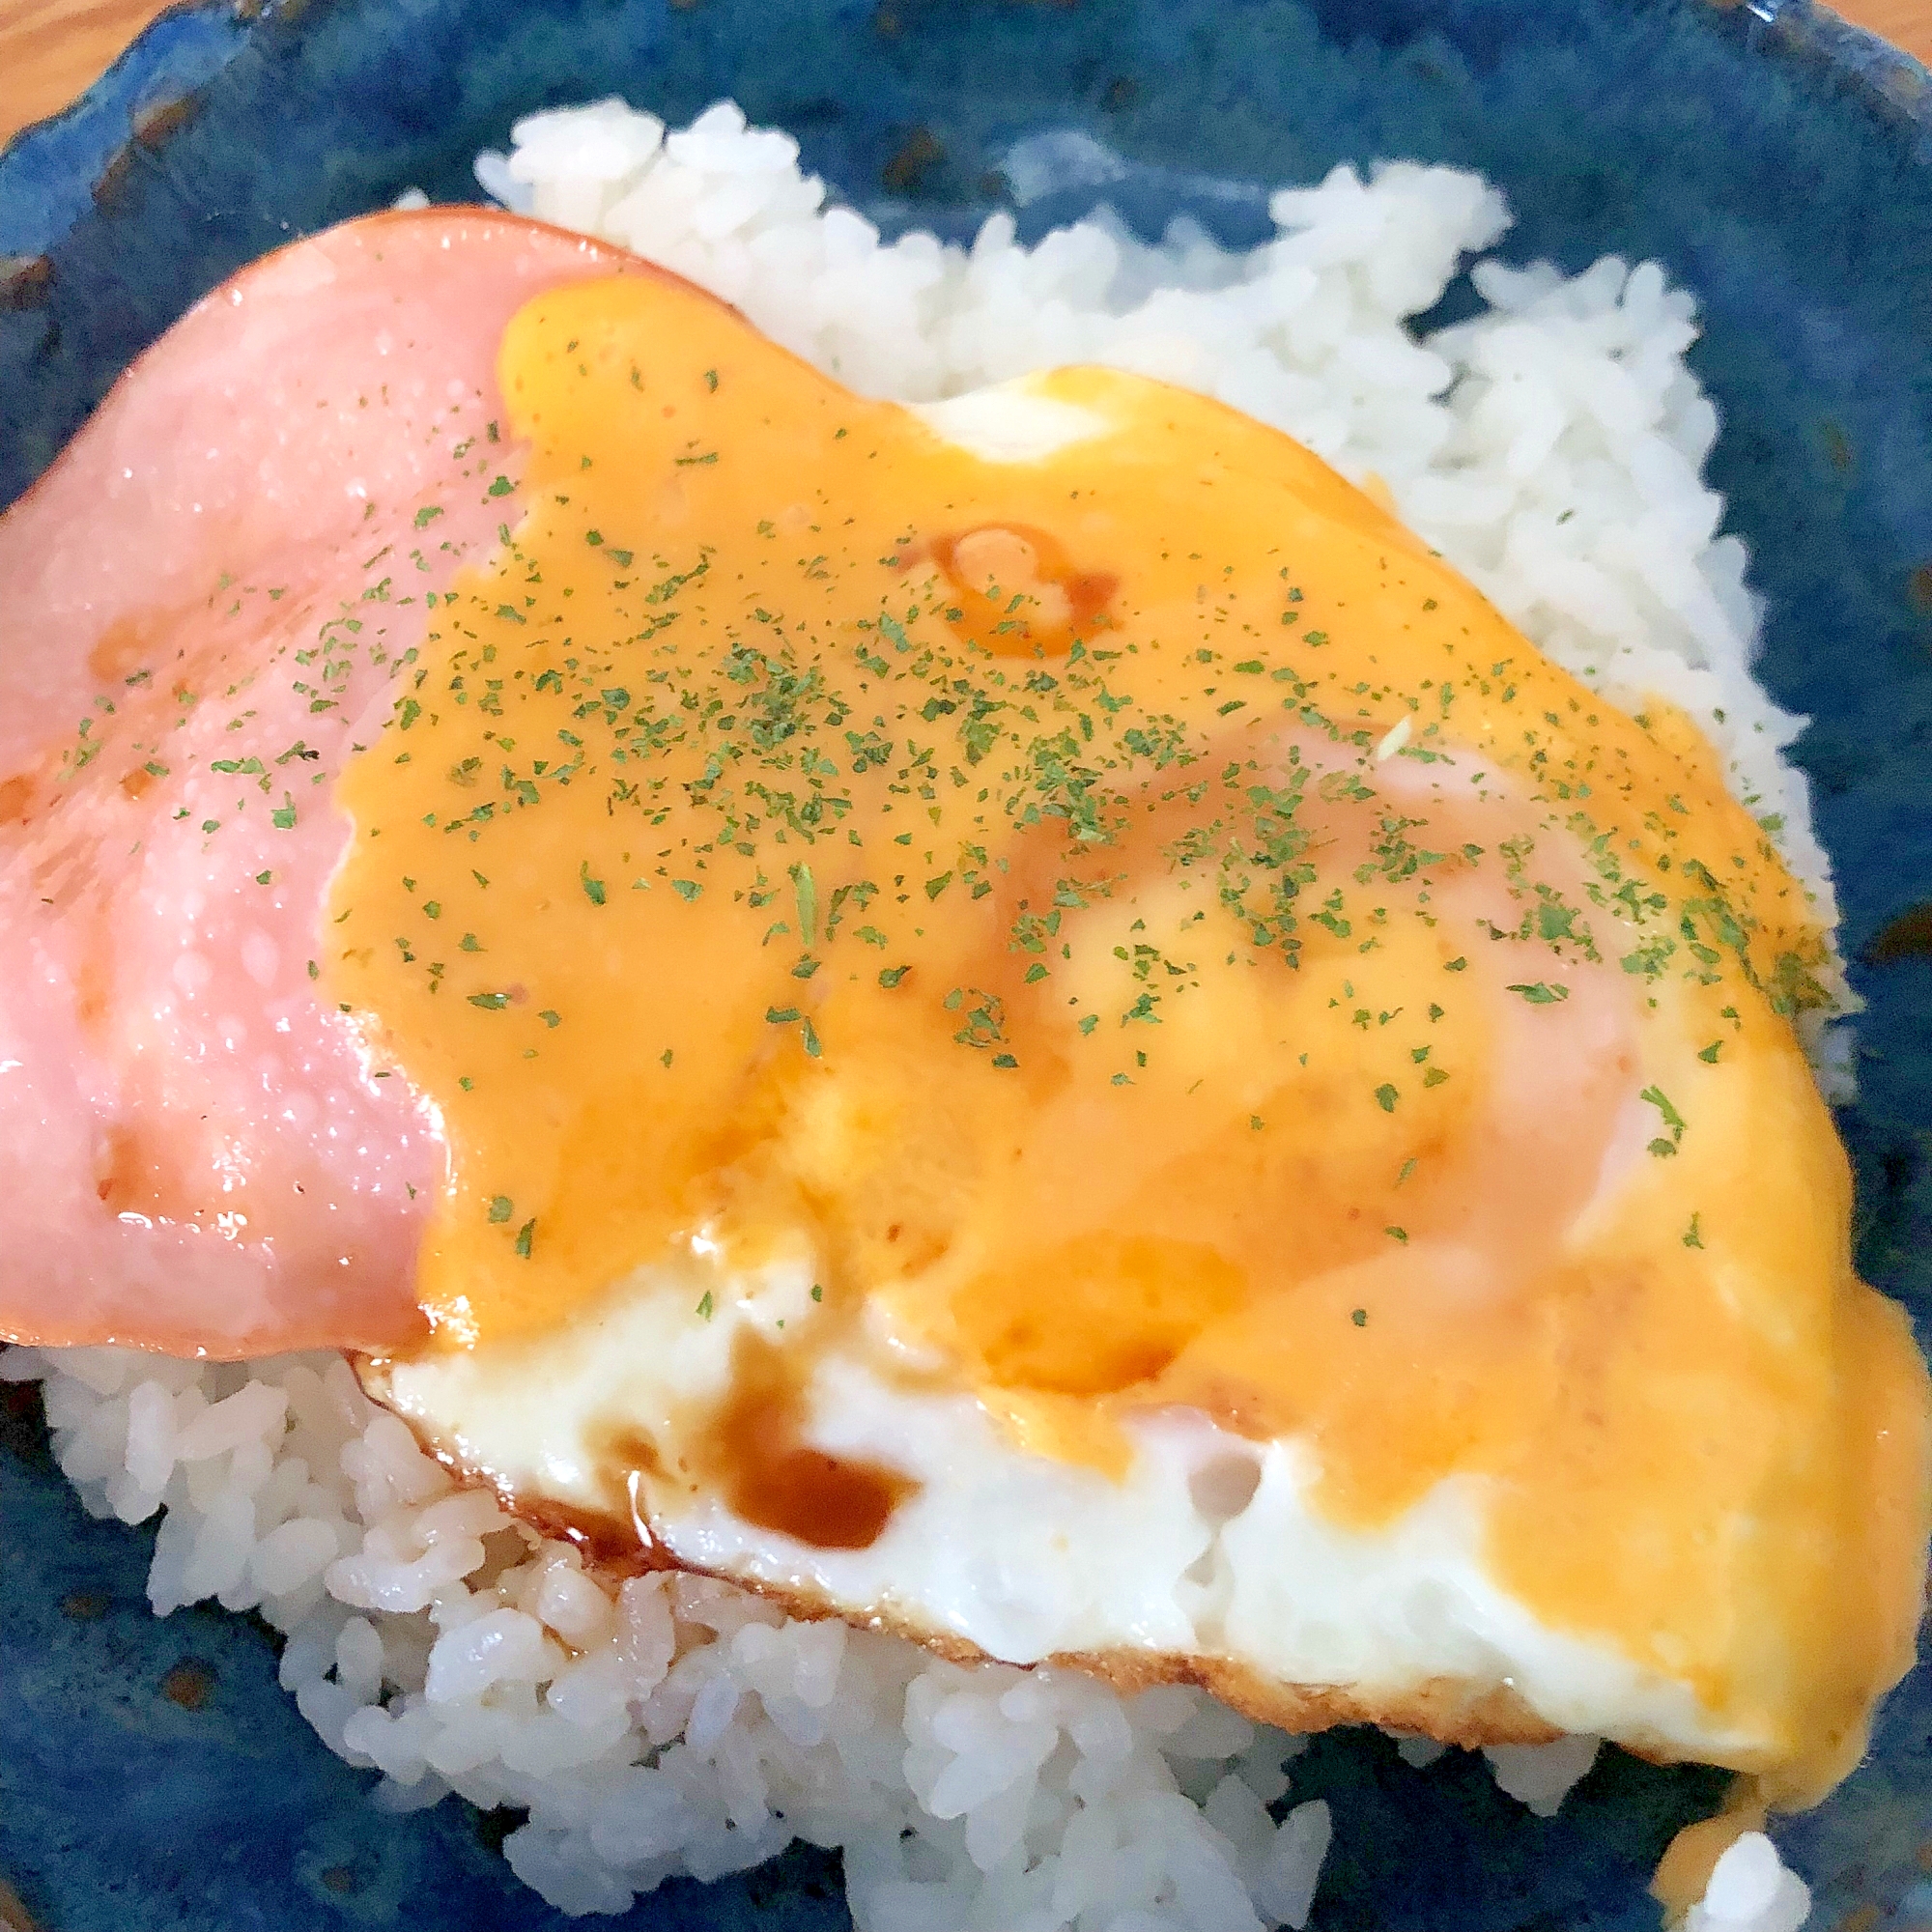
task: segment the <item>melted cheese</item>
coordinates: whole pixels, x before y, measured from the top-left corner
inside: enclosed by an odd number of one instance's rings
[[[1149,1416],[1190,1414],[1241,1440],[1293,1445],[1319,1518],[1362,1535],[1405,1520],[1451,1482],[1480,1495],[1480,1562],[1512,1605],[1689,1691],[1734,1760],[1808,1792],[1855,1759],[1872,1700],[1908,1663],[1925,1531],[1925,1375],[1900,1314],[1851,1273],[1848,1170],[1791,1028],[1826,952],[1802,893],[1680,720],[1627,718],[1558,670],[1384,513],[1289,440],[1195,396],[1106,370],[1062,370],[970,414],[918,414],[847,395],[684,286],[626,279],[544,295],[511,324],[500,355],[529,508],[497,558],[443,602],[392,721],[338,785],[357,832],[333,892],[329,987],[442,1117],[450,1169],[419,1263],[435,1359],[531,1357],[621,1299],[690,1294],[676,1258],[798,1272],[812,1288],[647,1431],[607,1431],[602,1495],[700,1492],[798,1547],[867,1548],[919,1485],[885,1453],[840,1457],[810,1439],[813,1364],[862,1359],[880,1387],[971,1398],[1017,1452],[1122,1482]],[[719,1314],[710,1289],[670,1311],[697,1331]]]

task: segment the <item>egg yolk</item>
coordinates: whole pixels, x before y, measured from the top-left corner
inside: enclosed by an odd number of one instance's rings
[[[1902,1318],[1851,1273],[1847,1167],[1792,1030],[1827,953],[1806,901],[1692,729],[1664,709],[1628,718],[1556,668],[1394,521],[1292,440],[1201,398],[1113,371],[1066,369],[1030,384],[1077,433],[1026,462],[973,455],[905,410],[849,395],[673,279],[624,278],[545,294],[512,322],[499,359],[529,507],[496,557],[438,604],[390,722],[338,786],[356,830],[331,901],[329,988],[441,1117],[450,1170],[418,1267],[437,1350],[498,1345],[570,1321],[666,1254],[808,1255],[820,1286],[794,1346],[746,1356],[726,1413],[694,1415],[690,1451],[750,1520],[837,1545],[876,1536],[897,1494],[892,1474],[814,1461],[784,1417],[815,1351],[871,1346],[895,1375],[974,1393],[1027,1448],[1119,1469],[1133,1414],[1179,1405],[1257,1439],[1301,1436],[1319,1459],[1316,1503],[1341,1522],[1383,1524],[1450,1475],[1485,1479],[1489,1566],[1546,1624],[1612,1642],[1720,1704],[1770,1713],[1804,1778],[1835,1774],[1909,1645],[1924,1376]],[[1766,1625],[1756,1648],[1736,1631],[1741,1574]]]

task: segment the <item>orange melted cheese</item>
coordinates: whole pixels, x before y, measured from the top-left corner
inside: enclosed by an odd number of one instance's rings
[[[1850,1271],[1847,1167],[1790,1025],[1826,952],[1804,897],[1689,727],[1625,717],[1551,665],[1389,517],[1290,440],[1195,396],[1104,370],[1059,371],[1035,392],[1094,416],[1093,433],[1033,463],[982,461],[899,409],[847,395],[682,284],[627,278],[545,295],[515,319],[501,348],[501,384],[528,456],[526,519],[440,608],[392,723],[340,783],[356,837],[334,889],[331,989],[442,1116],[450,1172],[418,1269],[440,1350],[497,1343],[559,1324],[670,1250],[810,1254],[824,1295],[796,1350],[873,1334],[895,1374],[974,1391],[1027,1448],[1117,1468],[1129,1411],[1186,1404],[1257,1439],[1300,1435],[1320,1457],[1319,1507],[1349,1524],[1384,1523],[1452,1474],[1489,1478],[1488,1566],[1546,1625],[1607,1641],[1785,1741],[1762,1770],[1817,1789],[1857,1755],[1871,1700],[1908,1662],[1924,1530],[1925,1376],[1901,1316]],[[839,1536],[891,1509],[891,1488],[841,1505]]]

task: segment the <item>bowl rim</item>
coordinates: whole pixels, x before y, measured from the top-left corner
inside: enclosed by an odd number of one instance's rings
[[[153,18],[89,89],[56,113],[20,128],[0,146],[0,206],[26,201],[55,174],[87,176],[89,205],[142,150],[156,154],[175,130],[192,118],[228,68],[249,49],[296,35],[319,8],[352,4],[354,0],[177,0]],[[1672,0],[1680,9],[1727,18],[1753,57],[1781,58],[1846,92],[1879,122],[1914,133],[1912,164],[1932,167],[1932,71],[1915,56],[1816,0]],[[67,220],[44,224],[34,248],[0,253],[0,306],[19,299],[85,211],[77,206]]]

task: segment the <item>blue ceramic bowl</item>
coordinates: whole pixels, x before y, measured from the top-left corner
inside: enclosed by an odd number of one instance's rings
[[[1814,718],[1798,749],[1841,881],[1847,944],[1862,996],[1861,1102],[1841,1120],[1858,1163],[1860,1264],[1932,1328],[1932,77],[1804,0],[1722,13],[1695,0],[315,0],[242,1],[165,17],[78,107],[0,154],[0,503],[33,480],[128,360],[229,270],[296,235],[387,202],[407,184],[464,199],[470,156],[530,108],[619,92],[675,122],[724,94],[801,136],[805,162],[883,224],[968,234],[1004,191],[996,161],[1014,138],[1050,127],[1087,129],[1131,163],[1108,198],[1150,233],[1184,207],[1232,242],[1266,232],[1261,185],[1317,178],[1336,161],[1395,155],[1478,167],[1505,188],[1518,216],[1505,251],[1579,270],[1604,251],[1660,259],[1703,300],[1706,333],[1692,359],[1726,420],[1712,468],[1771,608],[1763,673],[1780,701]],[[410,1926],[416,1932],[535,1932],[567,1924],[516,1884],[493,1850],[510,1822],[451,1804],[400,1819],[368,1806],[365,1777],[328,1756],[274,1685],[273,1642],[264,1627],[203,1610],[154,1621],[142,1597],[151,1535],[87,1521],[50,1463],[36,1407],[16,1391],[0,1435],[0,1867],[47,1932],[289,1932]],[[1297,1765],[1296,1796],[1329,1795],[1338,1823],[1315,1926],[1484,1932],[1657,1927],[1644,1881],[1674,1829],[1711,1804],[1722,1779],[1606,1754],[1555,1821],[1536,1821],[1497,1795],[1479,1758],[1411,1774],[1378,1736],[1333,1734]],[[1922,1666],[1884,1710],[1869,1761],[1826,1806],[1778,1833],[1819,1893],[1818,1927],[1932,1927],[1932,1667]],[[668,1885],[622,1922],[654,1929],[844,1926],[837,1861],[799,1852],[724,1886]],[[1032,233],[1086,211],[1065,195],[1023,212]]]

